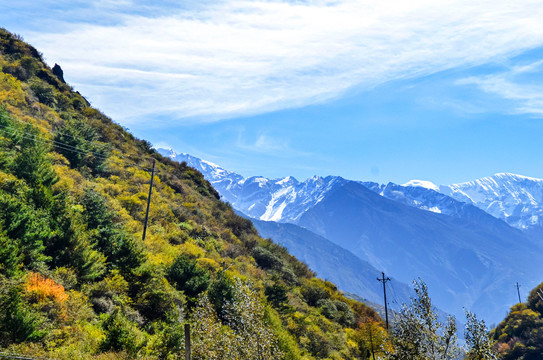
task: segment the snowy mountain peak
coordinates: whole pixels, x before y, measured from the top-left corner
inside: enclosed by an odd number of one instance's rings
[[[259,188],[265,188],[269,181],[270,180],[261,176],[255,176],[253,177],[252,177],[245,179],[244,183],[247,184],[257,184]]]
[[[170,148],[157,148],[156,150],[164,156],[174,159],[177,155],[173,148],[169,147]]]
[[[204,163],[211,167],[216,169],[226,171],[223,169],[218,165],[209,161],[205,160],[200,160]],[[189,155],[187,154],[182,154],[185,155]]]
[[[164,148],[158,148],[157,151],[162,155],[179,162],[186,162],[190,166],[198,170],[203,173],[207,180],[211,182],[227,180],[227,182],[238,182],[244,180],[243,176],[227,170],[212,162],[205,160],[203,160],[186,153],[177,153],[171,148],[166,149]]]
[[[291,176],[287,176],[286,178],[280,179],[276,181],[276,184],[279,185],[297,184],[298,182],[295,178]]]
[[[419,180],[410,180],[410,181],[402,185],[402,186],[407,187],[411,186],[412,187],[420,187],[436,191],[440,192],[439,191],[439,187],[433,183],[429,181]]]

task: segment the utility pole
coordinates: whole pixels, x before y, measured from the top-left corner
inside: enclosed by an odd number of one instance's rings
[[[222,266],[222,272],[225,273],[229,268],[233,266],[233,264],[231,264],[227,267],[226,268],[226,263],[223,259]]]
[[[382,272],[382,278],[377,278],[378,281],[383,283],[384,298],[385,310],[386,326],[387,330],[389,328],[388,311],[387,301],[386,292],[386,286],[385,286],[387,281],[390,281],[390,278],[385,278],[385,274],[386,273]]]
[[[191,340],[190,329],[190,325],[191,324],[187,323],[184,325],[185,335],[185,360],[191,360]]]
[[[148,222],[148,218],[150,206],[152,192],[154,175],[155,169],[155,164],[156,160],[153,160],[153,164],[151,172],[151,178],[149,190],[149,193],[147,201],[147,206],[145,218],[143,231],[142,238],[143,242],[145,240],[147,227]]]
[[[519,289],[520,286],[517,281],[516,286],[518,295],[519,303],[519,304],[522,303]]]

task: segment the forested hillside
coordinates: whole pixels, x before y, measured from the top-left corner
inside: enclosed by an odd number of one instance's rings
[[[179,358],[184,354],[184,324],[192,325],[193,359],[363,359],[386,348],[383,323],[376,313],[365,305],[345,298],[331,283],[315,278],[310,270],[281,247],[259,237],[251,222],[236,215],[230,206],[220,201],[218,195],[200,173],[184,164],[176,163],[156,153],[146,141],[137,139],[95,108],[81,95],[64,82],[60,68],[50,69],[43,61],[42,54],[18,37],[0,28],[0,351],[60,359]],[[155,160],[156,168],[146,239],[141,239],[151,177],[150,170]]]

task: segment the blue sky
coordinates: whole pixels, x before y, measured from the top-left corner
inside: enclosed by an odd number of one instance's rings
[[[414,178],[445,184],[466,181],[502,171],[543,178],[543,29],[541,0],[493,1],[442,0],[386,1],[346,0],[320,1],[209,1],[189,2],[163,1],[158,5],[144,0],[50,1],[0,1],[0,26],[21,35],[43,53],[49,64],[59,63],[64,70],[66,80],[109,116],[141,138],[215,162],[244,176],[261,175],[274,178],[292,175],[301,180],[313,175],[338,175],[357,180],[404,183]]]

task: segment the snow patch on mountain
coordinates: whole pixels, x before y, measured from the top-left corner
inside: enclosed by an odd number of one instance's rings
[[[411,186],[412,187],[420,187],[431,190],[438,191],[439,193],[439,187],[433,183],[429,181],[419,180],[412,180],[408,182],[402,185],[402,186],[407,187]]]
[[[205,161],[184,153],[178,154],[171,149],[157,149],[161,154],[179,162],[185,162],[190,166],[202,172],[205,177],[221,195],[224,201],[228,202],[236,209],[251,217],[266,221],[288,222],[295,223],[306,210],[318,203],[324,198],[326,193],[335,186],[345,180],[340,177],[329,176],[325,178],[314,176],[302,182],[291,176],[278,179],[269,179],[259,176],[246,178],[233,172],[226,170],[215,164]]]

